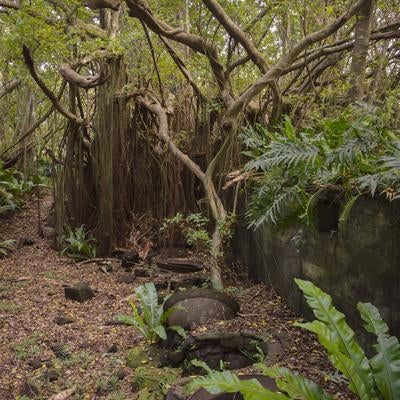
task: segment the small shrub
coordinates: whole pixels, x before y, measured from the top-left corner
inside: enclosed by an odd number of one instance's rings
[[[0,215],[20,209],[24,203],[25,195],[31,192],[36,185],[31,180],[25,180],[23,174],[13,168],[4,169],[0,161]],[[43,186],[40,183],[39,186]]]
[[[134,290],[138,299],[140,307],[140,311],[132,300],[129,301],[132,311],[132,316],[124,315],[117,316],[117,319],[127,325],[133,326],[141,335],[147,339],[149,343],[155,343],[160,338],[166,341],[167,337],[165,328],[165,324],[170,314],[175,308],[171,308],[165,311],[164,310],[163,304],[159,305],[157,292],[154,284],[151,282],[138,287]],[[175,326],[169,328],[176,330],[180,335],[185,336],[185,332],[182,327]]]
[[[16,241],[14,240],[6,240],[0,242],[0,259],[1,257],[5,257],[7,256],[15,250]]]
[[[195,213],[185,216],[178,212],[174,217],[165,219],[160,229],[166,236],[173,236],[176,227],[183,235],[187,244],[194,247],[196,253],[207,252],[210,250],[212,241],[211,240],[210,235],[207,230],[207,226],[209,222],[209,219],[199,213]]]
[[[80,259],[88,259],[96,257],[96,241],[94,238],[90,238],[82,225],[81,227],[69,230],[67,234],[64,238],[64,241],[66,245],[61,253],[73,258]]]

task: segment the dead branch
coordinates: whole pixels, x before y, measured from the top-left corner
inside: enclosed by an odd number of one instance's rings
[[[25,62],[27,66],[32,77],[44,93],[49,99],[52,103],[55,109],[67,118],[73,122],[78,125],[83,125],[85,121],[69,111],[62,105],[54,94],[47,86],[43,80],[37,72],[31,52],[29,48],[24,45],[23,48],[23,54]]]
[[[227,178],[229,178],[229,181],[225,183],[225,184],[222,189],[226,190],[235,184],[246,180],[252,175],[252,171],[248,171],[236,170],[237,171],[233,171],[227,175]]]
[[[88,259],[77,263],[77,264],[75,265],[80,266],[92,263],[107,262],[119,262],[120,260],[116,258],[91,258],[93,259]]]

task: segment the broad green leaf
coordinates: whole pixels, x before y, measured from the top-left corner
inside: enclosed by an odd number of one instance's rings
[[[186,338],[187,336],[187,334],[184,328],[180,326],[176,325],[172,326],[169,327],[169,328],[177,332],[182,338]]]
[[[152,328],[152,329],[161,339],[165,340],[167,339],[167,335],[165,329],[162,325],[159,325]]]
[[[377,308],[369,303],[359,303],[357,307],[364,322],[365,329],[377,337],[377,344],[374,346],[377,353],[370,361],[377,386],[385,400],[391,400],[400,399],[400,345],[398,339],[393,336],[389,336],[389,330],[387,325],[383,320]]]
[[[285,368],[273,367],[268,367],[263,364],[257,364],[256,366],[262,370],[263,374],[274,379],[279,389],[289,395],[291,399],[304,400],[329,400],[333,398],[325,393],[323,389],[313,382],[305,378],[298,373],[292,372]]]
[[[198,389],[203,388],[212,394],[227,393],[233,393],[240,392],[243,396],[245,400],[289,400],[289,397],[281,393],[271,391],[263,387],[260,382],[254,379],[246,380],[240,380],[238,376],[229,371],[224,371],[222,372],[213,372],[208,375],[209,376],[197,378],[189,384],[189,391],[193,391]]]
[[[317,333],[320,340],[337,362],[341,364],[346,369],[351,366],[352,375],[351,378],[354,382],[353,390],[357,393],[361,400],[375,399],[375,388],[373,376],[368,360],[363,350],[355,339],[355,333],[349,326],[345,320],[344,314],[340,312],[333,306],[331,297],[309,281],[304,281],[299,279],[295,279],[296,283],[303,292],[307,302],[312,309],[315,316],[320,322],[319,324],[300,324],[300,326],[317,329]],[[329,333],[329,340],[325,340],[325,336]],[[326,329],[321,328],[324,324]],[[346,361],[351,359],[352,363]],[[329,342],[333,342],[332,347]],[[339,354],[340,352],[344,357]]]
[[[349,387],[351,391],[357,395],[359,399],[368,399],[370,395],[362,378],[357,371],[354,361],[342,353],[339,348],[337,337],[329,330],[325,324],[320,321],[312,321],[314,322],[299,324],[301,323],[294,324],[316,334],[318,337],[320,343],[324,346],[328,353],[332,365],[342,373],[349,381]]]

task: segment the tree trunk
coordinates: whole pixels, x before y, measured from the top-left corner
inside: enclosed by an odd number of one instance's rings
[[[371,25],[373,10],[374,10],[375,0],[369,0],[364,3],[357,15],[357,19],[355,29],[355,35],[351,66],[351,86],[349,92],[350,99],[353,101],[362,99],[365,89],[365,84],[366,64],[371,31]]]

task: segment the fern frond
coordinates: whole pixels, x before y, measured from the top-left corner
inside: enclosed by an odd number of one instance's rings
[[[343,229],[350,216],[352,208],[356,202],[362,194],[363,193],[360,193],[356,195],[351,197],[346,203],[339,217],[339,227]]]
[[[301,196],[297,187],[286,189],[281,194],[277,195],[271,194],[268,187],[264,186],[258,189],[257,194],[253,196],[246,216],[250,222],[249,227],[256,229],[265,223],[276,225],[287,216],[290,211],[302,204],[303,199]]]
[[[270,144],[269,150],[266,154],[266,159],[267,157],[272,168],[276,166],[290,168],[296,168],[301,167],[305,168],[310,167],[315,167],[317,161],[320,154],[320,150],[316,145],[299,142],[293,142],[285,141],[279,142],[277,141]]]

